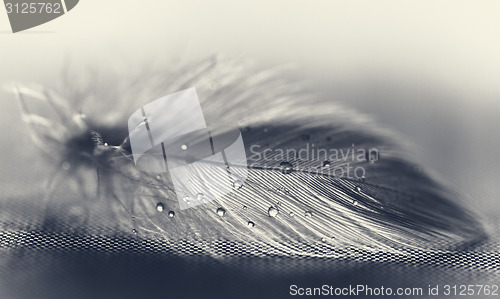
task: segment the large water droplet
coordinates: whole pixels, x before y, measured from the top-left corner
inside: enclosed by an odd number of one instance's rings
[[[216,213],[221,217],[223,217],[225,215],[226,211],[224,208],[220,207],[216,210]]]
[[[276,217],[278,213],[278,211],[275,207],[271,206],[268,210],[268,215],[271,217]]]
[[[175,217],[175,212],[173,211],[169,211],[168,216],[171,218]]]
[[[235,180],[233,183],[233,188],[236,190],[238,190],[242,188],[243,182],[240,180]]]
[[[71,166],[71,165],[69,162],[65,161],[64,161],[61,166],[64,170],[69,170]]]
[[[292,172],[293,172],[293,165],[289,162],[285,161],[280,163],[281,172],[284,174],[288,174]]]
[[[162,212],[163,212],[164,208],[164,205],[162,203],[158,203],[156,206],[157,211]]]
[[[253,228],[255,225],[255,223],[251,221],[249,221],[247,225],[249,226],[247,227]]]

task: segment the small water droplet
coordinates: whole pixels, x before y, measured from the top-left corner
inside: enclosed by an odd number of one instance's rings
[[[294,212],[290,212],[289,215],[289,216],[294,217],[295,213],[294,215]]]
[[[161,179],[161,175],[157,175],[156,177],[159,181]]]
[[[156,206],[157,211],[162,212],[163,212],[164,208],[164,205],[162,203],[158,203]]]
[[[352,204],[356,206],[357,204],[357,200],[353,200],[352,203]]]
[[[322,237],[321,240],[322,242],[326,242],[326,238],[324,237]]]
[[[247,210],[247,206],[243,206],[243,209],[246,210]]]
[[[136,219],[135,216],[132,216],[132,220],[135,220]]]
[[[289,162],[285,161],[280,163],[281,170],[283,174],[288,174],[293,172],[293,165]]]
[[[278,213],[278,211],[275,207],[271,206],[272,207],[269,207],[268,211],[268,215],[271,217],[276,217]]]
[[[360,191],[361,193],[361,187],[360,186],[356,186],[355,189],[355,191],[359,193]]]
[[[135,234],[137,234],[137,230],[135,229],[134,229],[131,231]]]
[[[330,165],[331,165],[329,161],[324,161],[323,163],[323,167],[330,167]]]
[[[109,146],[107,142],[105,142],[104,145],[106,147],[108,147]]]
[[[175,217],[175,212],[173,211],[169,211],[168,216],[171,218]]]
[[[255,225],[255,223],[251,221],[249,221],[247,225],[249,226],[247,227],[253,228]]]
[[[236,190],[238,190],[242,188],[243,184],[244,183],[240,180],[235,180],[233,183],[233,188]]]
[[[187,148],[187,145],[183,144],[182,146],[181,144],[181,149],[183,150],[187,150],[188,146]]]
[[[224,209],[221,207],[217,209],[216,212],[220,217],[223,217],[224,216],[226,212],[225,209]]]
[[[184,195],[183,200],[187,202],[191,200],[190,199],[189,195],[185,194],[187,195]]]
[[[311,218],[312,217],[312,213],[310,211],[306,211],[305,213],[305,217],[307,218]]]
[[[71,166],[71,164],[69,162],[65,161],[62,163],[62,168],[65,170],[69,170]]]
[[[202,193],[198,193],[197,196],[197,200],[201,201],[205,199],[205,195]]]

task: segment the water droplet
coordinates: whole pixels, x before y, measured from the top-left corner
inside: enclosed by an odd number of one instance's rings
[[[329,161],[324,161],[323,163],[323,167],[330,167],[330,165],[331,165]]]
[[[243,206],[243,209],[246,210],[247,210],[247,206]]]
[[[283,174],[288,174],[292,172],[293,172],[293,165],[289,162],[285,162],[287,161],[280,163],[281,170]]]
[[[201,201],[205,199],[205,195],[202,193],[198,193],[197,196],[197,200]]]
[[[105,142],[104,145],[106,147],[108,147],[109,146],[107,142]]]
[[[217,209],[216,212],[220,217],[223,217],[224,216],[226,212],[225,209],[224,209],[221,207]]]
[[[353,200],[352,203],[352,204],[356,206],[357,204],[357,200]]]
[[[189,195],[185,194],[187,195],[184,195],[183,200],[187,202],[191,200],[190,199]]]
[[[322,242],[326,242],[326,238],[324,237],[322,237],[321,240]]]
[[[175,212],[173,211],[169,211],[168,216],[171,218],[175,217]]]
[[[187,145],[183,144],[182,146],[181,144],[181,149],[183,150],[187,150],[188,146],[187,148]]]
[[[289,215],[290,217],[294,217],[295,213],[294,215],[294,212],[290,212]]]
[[[355,191],[359,193],[360,191],[361,193],[361,187],[360,186],[356,186],[355,189]]]
[[[135,234],[137,234],[137,230],[135,229],[134,229],[131,231]]]
[[[156,177],[159,181],[161,179],[161,175],[157,175]]]
[[[250,221],[249,221],[247,225],[249,226],[247,227],[253,228],[255,226],[254,222]]]
[[[365,182],[366,178],[365,180],[365,176],[362,176],[360,179],[361,182]]]
[[[156,206],[157,211],[162,212],[163,212],[164,208],[164,205],[162,203],[158,203]]]
[[[65,170],[69,170],[71,166],[71,164],[69,162],[65,161],[62,163],[62,168]]]
[[[238,190],[242,188],[243,182],[240,180],[235,180],[233,183],[233,188],[236,190]]]
[[[135,216],[132,216],[132,220],[135,220],[136,219]]]
[[[306,211],[305,213],[305,217],[307,218],[311,218],[312,217],[312,213],[310,211]]]
[[[268,215],[271,217],[276,217],[278,213],[278,211],[275,207],[271,206],[268,210]]]

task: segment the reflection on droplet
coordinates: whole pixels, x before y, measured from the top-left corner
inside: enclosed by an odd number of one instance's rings
[[[233,188],[236,190],[238,190],[242,188],[243,182],[240,180],[235,180],[233,183]]]
[[[173,211],[169,211],[168,215],[171,219],[172,218],[175,216],[175,212]]]
[[[312,216],[312,212],[308,211],[305,212],[305,217],[307,218],[311,218]]]
[[[254,222],[250,221],[248,223],[248,227],[253,228],[255,226]]]
[[[247,206],[243,206],[243,209],[246,210],[247,210]]]
[[[219,216],[222,217],[224,216],[226,212],[225,209],[224,209],[221,207],[219,207],[216,211]]]
[[[289,216],[294,217],[295,216],[294,212],[290,212],[289,215]]]
[[[106,147],[108,147],[109,146],[107,142],[105,142],[104,145]]]
[[[280,167],[283,174],[288,174],[292,172],[293,172],[293,165],[289,162],[285,161],[280,163]]]
[[[164,208],[164,205],[162,203],[158,203],[156,206],[157,211],[162,212],[163,212]]]
[[[324,161],[323,163],[323,167],[330,167],[330,165],[331,165],[329,161]]]
[[[276,217],[278,213],[278,211],[275,207],[271,206],[268,210],[268,215],[271,217]]]

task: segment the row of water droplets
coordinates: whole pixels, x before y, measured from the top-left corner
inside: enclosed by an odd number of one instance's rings
[[[292,163],[285,161],[280,163],[280,171],[284,174],[291,174],[294,170]],[[268,216],[273,218],[277,217],[280,212],[279,205],[279,201],[277,204],[268,208],[267,213]],[[233,183],[233,188],[236,190],[240,190],[243,186],[243,182],[240,180],[235,180]],[[223,217],[226,215],[226,210],[222,207],[218,207],[215,212],[218,216]],[[161,213],[164,212],[164,207],[163,203],[157,203],[156,210]],[[304,217],[309,219],[313,217],[313,213],[310,211],[304,211]],[[251,228],[255,227],[256,223],[250,220],[246,223],[248,227]],[[168,211],[168,217],[173,218],[175,217],[175,211]],[[354,189],[354,192],[361,193],[361,187],[357,185]],[[204,194],[198,192],[197,197],[200,201],[204,198]],[[331,162],[325,161],[323,164],[324,167],[329,167]],[[291,217],[295,217],[295,213],[292,211],[287,214]],[[321,242],[326,242],[328,238],[325,237],[321,238]],[[289,193],[289,190],[280,190],[286,193]],[[243,210],[247,210],[247,206],[242,206]],[[137,230],[135,228],[132,233],[137,234]],[[360,179],[363,183],[365,181],[364,177]],[[331,240],[334,241],[335,237],[331,236]],[[356,205],[355,199],[352,204]],[[184,198],[185,200],[189,200],[189,198]]]

